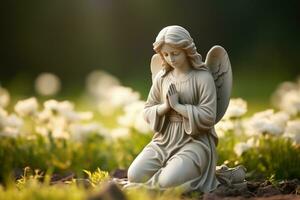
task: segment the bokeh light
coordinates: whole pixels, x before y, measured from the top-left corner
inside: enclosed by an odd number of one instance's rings
[[[36,91],[39,95],[46,96],[51,96],[56,94],[60,91],[61,87],[61,82],[59,78],[59,77],[54,74],[50,73],[42,73],[36,78],[35,83],[35,87]]]

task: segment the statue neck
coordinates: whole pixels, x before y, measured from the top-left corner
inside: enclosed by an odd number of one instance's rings
[[[192,69],[192,68],[188,62],[185,62],[182,66],[175,68],[171,71],[173,71],[172,73],[174,77],[179,77],[184,76],[188,74],[189,74]]]

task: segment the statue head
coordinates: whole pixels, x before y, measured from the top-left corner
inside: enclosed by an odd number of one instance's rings
[[[165,43],[175,48],[177,48],[184,51],[189,62],[191,66],[192,67],[198,69],[204,66],[205,65],[202,61],[202,56],[198,53],[195,45],[192,38],[187,30],[180,26],[174,25],[170,26],[168,26],[162,29],[157,36],[155,42],[153,43],[153,47],[154,51],[160,55],[163,61],[163,65],[165,69],[166,73],[171,70],[172,70],[172,67],[165,61],[164,57],[161,52],[161,49]]]

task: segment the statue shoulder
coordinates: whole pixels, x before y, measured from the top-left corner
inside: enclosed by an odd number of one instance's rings
[[[212,75],[209,70],[204,68],[205,69],[196,69],[195,71],[195,75],[197,82],[202,83],[210,84],[215,82],[214,81],[214,80]]]

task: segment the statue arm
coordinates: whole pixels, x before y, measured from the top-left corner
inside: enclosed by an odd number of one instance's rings
[[[197,105],[185,105],[185,108],[188,116],[183,118],[185,131],[189,134],[194,135],[210,129],[214,126],[216,117],[217,103],[217,99],[215,86],[214,81],[211,75],[207,74],[204,76],[199,77],[199,96],[199,101]]]
[[[164,115],[170,110],[166,103],[164,103],[157,106],[157,113],[159,116],[163,116]]]
[[[161,131],[162,128],[165,120],[165,114],[168,112],[169,108],[167,108],[166,103],[162,103],[161,96],[160,80],[158,78],[160,77],[157,77],[153,83],[152,87],[151,88],[143,111],[143,115],[145,120],[150,126],[150,127],[153,131],[157,132]]]
[[[188,118],[188,113],[185,105],[183,104],[178,103],[178,104],[175,105],[173,109],[185,118]]]

